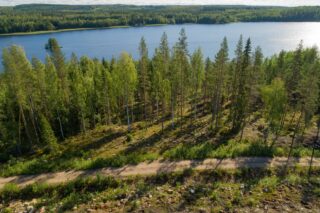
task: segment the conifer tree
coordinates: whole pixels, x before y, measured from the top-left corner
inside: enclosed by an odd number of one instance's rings
[[[21,145],[23,140],[22,137],[22,130],[24,130],[30,145],[29,149],[33,149],[33,141],[31,133],[32,129],[27,119],[27,113],[30,108],[28,102],[28,98],[26,92],[27,87],[25,79],[23,75],[26,73],[30,73],[32,69],[30,62],[27,59],[23,49],[17,46],[12,46],[7,49],[3,49],[3,61],[5,77],[5,80],[8,86],[7,94],[10,98],[10,110],[18,109],[18,115],[13,114],[12,118],[17,122],[16,126],[18,126],[18,132],[14,133],[19,136],[18,137],[19,144]],[[10,113],[14,113],[13,111]]]
[[[159,109],[159,105],[161,105],[162,116],[161,120],[162,124],[162,130],[163,132],[165,115],[168,104],[169,106],[170,100],[171,92],[169,76],[168,74],[169,70],[169,63],[170,59],[168,43],[167,39],[167,35],[164,33],[162,36],[159,47],[155,51],[154,57],[152,61],[152,69],[153,67],[152,76],[152,91],[154,99],[156,103],[156,108],[157,116],[158,118]]]
[[[151,85],[150,80],[149,61],[148,56],[148,51],[146,43],[144,37],[142,37],[140,43],[139,48],[140,56],[138,73],[139,85],[139,95],[142,106],[143,105],[142,110],[143,108],[143,118],[147,120],[149,112],[150,111],[149,107],[150,103],[150,89]]]
[[[52,129],[49,123],[45,117],[45,116],[41,114],[40,117],[40,121],[41,137],[42,143],[47,146],[50,152],[55,152],[58,148],[57,138],[56,138]]]
[[[50,57],[46,57],[45,68],[45,85],[46,85],[45,89],[45,93],[47,97],[48,114],[46,114],[48,120],[52,121],[57,122],[58,130],[60,134],[60,138],[63,139],[65,138],[64,128],[63,125],[64,121],[61,115],[61,112],[65,111],[65,108],[63,102],[63,98],[61,93],[59,93],[59,81],[57,73],[54,65]]]
[[[176,87],[176,91],[173,91],[172,94],[179,98],[180,114],[180,124],[182,128],[182,120],[185,102],[188,96],[189,91],[187,86],[190,81],[190,67],[188,55],[189,55],[187,47],[187,37],[184,28],[182,28],[178,41],[174,47],[172,59],[172,70],[175,74],[176,75],[172,76],[174,78],[172,82],[170,83],[174,84],[170,87]]]
[[[191,58],[191,66],[190,85],[191,89],[190,90],[192,94],[191,95],[191,101],[193,106],[194,114],[195,119],[197,119],[197,111],[198,111],[197,107],[199,100],[200,95],[202,86],[204,79],[204,67],[203,56],[202,52],[200,48],[198,48],[193,54]]]
[[[221,121],[221,114],[223,102],[223,97],[225,94],[225,87],[227,71],[228,55],[228,47],[227,40],[228,39],[224,38],[219,51],[216,56],[214,65],[212,68],[211,80],[210,82],[212,90],[211,99],[212,121],[212,126],[216,128],[214,129],[219,129]]]

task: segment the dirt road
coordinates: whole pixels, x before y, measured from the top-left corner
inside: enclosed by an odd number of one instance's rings
[[[250,168],[260,168],[284,166],[286,164],[287,158],[276,158],[253,157],[249,158],[221,159],[207,159],[202,161],[188,160],[172,162],[166,161],[155,161],[148,163],[141,163],[137,165],[131,165],[118,168],[105,168],[94,170],[73,171],[75,170],[52,173],[48,173],[36,175],[28,175],[16,176],[5,178],[0,178],[0,189],[7,183],[15,183],[22,187],[34,183],[40,183],[57,184],[73,180],[77,178],[84,177],[95,176],[98,174],[108,176],[121,177],[141,175],[141,176],[148,175],[152,175],[162,173],[168,173],[180,171],[187,169],[202,170],[225,169]],[[302,167],[306,167],[309,166],[310,158],[290,158],[290,166],[298,165]],[[320,158],[318,158],[313,160],[313,166],[320,167]]]

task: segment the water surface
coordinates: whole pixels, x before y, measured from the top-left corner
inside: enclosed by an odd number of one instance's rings
[[[0,50],[14,44],[22,46],[26,51],[28,58],[36,57],[43,60],[47,53],[44,47],[48,39],[52,37],[56,38],[63,48],[63,50],[68,58],[73,52],[80,56],[86,55],[91,57],[111,59],[114,55],[116,57],[123,51],[128,51],[136,60],[138,57],[138,45],[142,36],[145,37],[149,50],[150,57],[158,45],[162,34],[166,32],[168,36],[170,46],[174,45],[178,38],[181,28],[185,28],[188,38],[190,52],[201,46],[205,57],[213,58],[217,51],[224,36],[226,36],[229,43],[230,55],[232,56],[237,42],[241,34],[246,38],[250,37],[254,46],[261,46],[265,56],[270,56],[282,50],[294,50],[302,39],[305,46],[320,46],[320,23],[300,22],[289,23],[283,22],[280,23],[237,23],[218,25],[199,25],[195,24],[175,25],[171,25],[148,27],[139,27],[110,29],[90,30],[62,32],[34,35],[24,35],[6,36],[0,37]]]

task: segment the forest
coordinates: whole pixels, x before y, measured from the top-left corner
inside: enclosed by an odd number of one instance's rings
[[[28,32],[45,31],[82,28],[96,28],[120,26],[135,26],[165,24],[181,24],[186,23],[209,24],[220,24],[234,22],[264,22],[271,21],[275,22],[320,21],[320,7],[268,7],[246,6],[135,6],[121,5],[79,6],[55,5],[42,5],[32,4],[30,5],[20,5],[12,7],[0,7],[0,34]]]
[[[79,58],[74,54],[67,60],[57,40],[53,38],[49,40],[46,46],[48,54],[44,63],[35,57],[29,62],[22,47],[14,45],[3,50],[3,61],[4,70],[0,76],[0,145],[1,161],[6,162],[13,156],[25,156],[42,150],[46,153],[56,153],[59,149],[60,143],[72,136],[80,134],[86,135],[91,130],[104,125],[126,125],[129,142],[133,123],[142,121],[147,124],[146,128],[155,124],[161,124],[160,135],[168,129],[184,129],[186,122],[193,125],[204,116],[211,116],[208,125],[211,138],[239,134],[239,142],[243,139],[244,127],[260,117],[264,121],[260,143],[267,149],[276,145],[280,135],[290,135],[292,139],[289,145],[289,157],[296,143],[300,142],[308,127],[318,126],[316,138],[310,146],[315,152],[319,131],[319,86],[320,62],[318,48],[304,48],[302,41],[294,51],[283,51],[269,58],[265,58],[260,47],[253,49],[250,38],[244,39],[241,35],[235,51],[235,57],[230,60],[227,37],[222,40],[221,47],[212,60],[204,57],[200,48],[190,54],[188,50],[187,36],[183,28],[178,40],[172,49],[169,48],[167,34],[163,33],[159,46],[154,52],[153,57],[149,58],[148,48],[143,37],[139,45],[140,59],[136,61],[127,53],[123,53],[117,58],[110,60],[92,59],[84,56]]]

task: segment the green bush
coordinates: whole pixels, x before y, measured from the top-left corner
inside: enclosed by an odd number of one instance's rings
[[[132,142],[133,140],[133,136],[131,134],[127,134],[127,138],[126,141],[128,142]]]
[[[260,180],[258,184],[261,188],[263,190],[266,192],[273,192],[275,190],[279,183],[279,178],[275,176],[270,176],[272,177],[266,177]]]
[[[0,193],[1,196],[0,196],[3,200],[6,199],[11,199],[15,198],[16,194],[18,194],[20,192],[20,188],[16,184],[12,183],[9,183],[5,185],[4,186],[1,190]]]
[[[64,184],[58,185],[37,184],[37,183],[29,185],[21,189],[16,185],[11,183],[4,186],[0,193],[0,197],[4,200],[24,199],[28,198],[29,199],[41,197],[45,196],[52,199],[54,195],[58,196],[58,199],[63,198],[68,199],[65,201],[70,203],[65,205],[67,208],[71,206],[72,202],[72,198],[77,198],[76,194],[82,195],[78,197],[80,200],[86,198],[84,192],[93,192],[102,191],[108,188],[115,188],[120,187],[121,181],[116,179],[112,177],[104,177],[99,175],[95,178],[84,178],[75,180]]]
[[[218,201],[218,199],[219,197],[217,192],[216,191],[212,191],[212,194],[211,192],[210,198],[213,202]]]
[[[214,144],[208,142],[200,144],[194,145],[179,145],[176,147],[169,150],[164,153],[164,157],[168,159],[178,160],[187,159],[195,159],[216,158],[228,158],[243,157],[241,156],[248,157],[255,157],[259,156],[268,157],[273,157],[275,153],[275,148],[270,148],[260,141],[254,142],[245,141],[239,142],[234,140],[230,140],[225,144],[223,144],[218,147]]]

